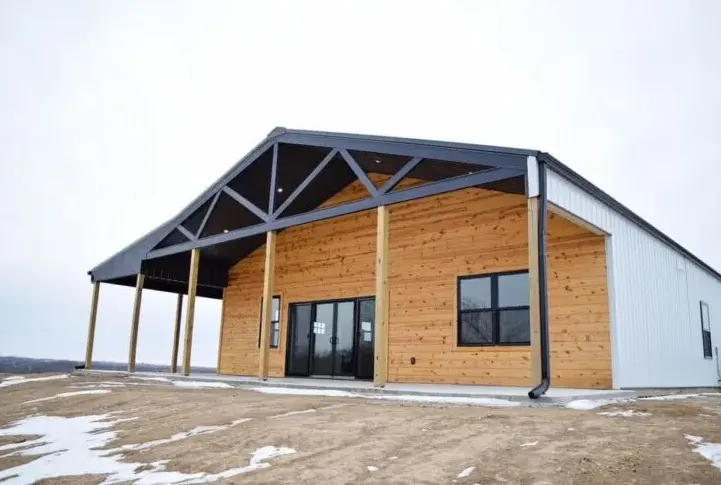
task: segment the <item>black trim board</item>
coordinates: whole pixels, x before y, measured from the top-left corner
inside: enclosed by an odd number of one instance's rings
[[[721,282],[721,274],[716,270],[658,229],[618,201],[548,153],[539,152],[538,157],[539,161],[546,162],[553,172],[575,185],[597,199],[610,208],[652,235],[689,259],[704,269]]]

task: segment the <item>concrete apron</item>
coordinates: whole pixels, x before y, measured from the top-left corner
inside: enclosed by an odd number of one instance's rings
[[[480,386],[441,384],[388,383],[383,387],[374,387],[372,382],[341,379],[305,378],[270,378],[263,380],[253,377],[198,373],[187,376],[176,374],[157,372],[133,372],[109,370],[76,370],[72,375],[89,376],[156,378],[160,377],[173,381],[186,380],[208,382],[222,382],[234,387],[269,387],[305,390],[325,390],[342,391],[363,395],[371,395],[422,396],[430,398],[457,398],[480,399],[485,398],[500,399],[528,404],[564,405],[573,400],[587,399],[591,400],[602,399],[632,399],[637,397],[637,392],[629,390],[609,390],[550,388],[546,394],[537,400],[531,400],[527,394],[530,387]]]

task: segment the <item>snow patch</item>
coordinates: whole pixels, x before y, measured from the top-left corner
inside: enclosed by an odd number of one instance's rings
[[[128,450],[142,450],[161,445],[183,440],[195,436],[215,433],[251,420],[251,418],[243,418],[234,421],[227,425],[221,425],[199,426],[187,431],[177,433],[168,438],[160,439],[142,443],[124,445],[118,448],[107,450],[104,451],[109,454]]]
[[[358,395],[350,392],[330,389],[305,389],[276,387],[254,387],[249,389],[251,390],[266,394],[294,395],[311,396],[343,397],[358,397]]]
[[[212,474],[202,472],[189,474],[165,470],[166,460],[149,463],[127,463],[122,461],[123,455],[111,453],[118,450],[106,450],[100,449],[116,439],[116,433],[108,429],[123,420],[111,420],[110,414],[70,418],[47,416],[32,416],[16,422],[8,427],[0,429],[0,436],[31,435],[41,435],[39,439],[4,446],[0,449],[24,448],[11,454],[40,457],[28,463],[0,471],[0,481],[7,480],[7,484],[28,485],[40,480],[64,476],[76,476],[88,474],[106,475],[103,485],[132,481],[136,485],[148,485],[182,483],[187,484],[208,483],[269,467],[267,460],[294,453],[294,449],[284,447],[264,446],[251,453],[248,465]],[[189,436],[213,432],[221,427],[206,426],[195,428],[185,434]],[[232,423],[245,421],[237,420]]]
[[[721,470],[721,443],[704,443],[702,437],[691,435],[685,435],[685,438],[692,444],[697,446],[694,451],[700,454],[705,458],[710,461],[713,466]]]
[[[682,400],[701,396],[698,394],[672,394],[670,395],[653,396],[649,397],[639,398],[641,400],[666,401],[664,400]]]
[[[536,441],[528,442],[521,444],[520,447],[532,447],[538,445],[539,441],[537,439]]]
[[[616,403],[623,402],[622,400],[614,399],[598,399],[594,400],[586,399],[581,399],[579,400],[574,400],[567,403],[565,407],[567,408],[579,410],[590,410],[607,405]]]
[[[166,382],[171,382],[171,380],[167,378],[163,377],[156,377],[136,376],[129,376],[133,379],[143,380],[145,381]]]
[[[23,404],[37,403],[40,402],[52,400],[60,398],[70,397],[80,395],[85,395],[106,394],[112,392],[108,389],[98,389],[94,390],[86,390],[70,392],[61,393],[51,396],[28,401],[24,402]]]
[[[231,385],[223,382],[205,381],[193,381],[177,380],[171,382],[175,386],[183,388],[234,388]]]
[[[475,406],[498,407],[513,407],[520,406],[519,402],[510,401],[502,399],[492,398],[480,398],[462,397],[440,396],[416,395],[395,395],[390,394],[386,395],[374,395],[362,396],[372,399],[395,400],[402,401],[430,403],[447,404],[461,404]]]
[[[374,472],[379,470],[379,468],[375,466],[367,466],[367,470],[370,472]]]
[[[616,410],[618,411],[599,412],[598,415],[603,415],[613,417],[630,417],[639,416],[637,417],[646,416],[650,416],[652,413],[643,412],[632,410]]]
[[[279,418],[294,415],[302,414],[313,413],[317,411],[316,409],[305,409],[307,410],[293,411],[277,415],[271,416],[271,418]]]
[[[464,478],[470,476],[470,474],[474,471],[475,467],[476,466],[471,466],[466,468],[459,473],[456,478]]]
[[[20,384],[31,382],[46,381],[62,379],[68,378],[68,374],[63,374],[59,375],[55,375],[32,378],[28,378],[24,376],[11,376],[5,379],[0,383],[0,387],[7,387]]]

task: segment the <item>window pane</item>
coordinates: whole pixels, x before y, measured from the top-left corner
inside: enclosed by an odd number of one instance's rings
[[[501,310],[499,313],[499,330],[500,334],[499,339],[499,343],[526,343],[530,341],[530,327],[529,310]]]
[[[279,322],[273,322],[271,328],[271,334],[270,347],[278,347],[279,339]]]
[[[271,320],[276,322],[280,320],[279,314],[280,310],[280,298],[278,297],[274,297],[272,301],[272,309],[271,314],[272,316]]]
[[[460,335],[460,342],[463,344],[488,344],[492,343],[492,312],[466,312],[461,314]]]
[[[529,290],[528,273],[521,273],[517,274],[498,276],[498,307],[529,306]]]
[[[482,277],[484,278],[464,279],[460,280],[461,306],[461,310],[472,309],[484,309],[491,308],[491,277]]]

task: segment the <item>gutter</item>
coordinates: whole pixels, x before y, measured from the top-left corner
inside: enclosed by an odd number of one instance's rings
[[[528,392],[529,399],[537,399],[547,392],[550,385],[550,359],[548,313],[546,239],[547,190],[546,185],[546,163],[539,160],[538,167],[539,196],[538,225],[538,256],[539,290],[540,343],[541,347],[541,382]]]

